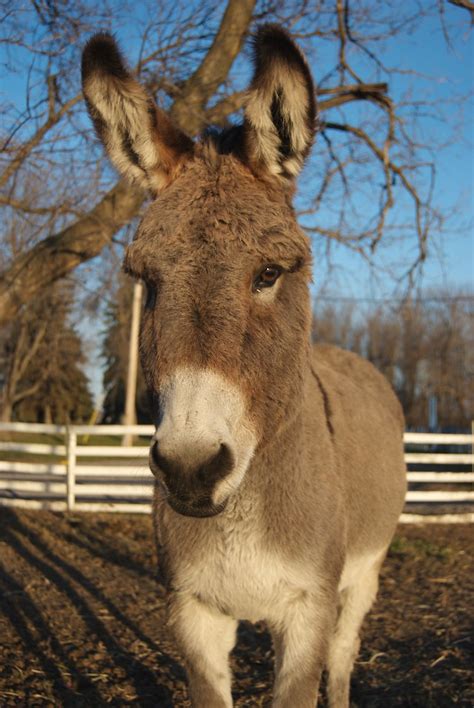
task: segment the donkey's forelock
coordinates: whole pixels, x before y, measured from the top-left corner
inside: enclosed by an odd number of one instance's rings
[[[264,178],[273,177],[285,185],[297,175],[311,146],[315,132],[316,110],[313,81],[303,55],[284,30],[274,25],[264,25],[257,32],[254,39],[254,75],[248,92],[243,124],[219,134],[215,133],[205,138],[204,142],[211,146],[215,154],[233,153],[258,176]],[[185,133],[173,125],[165,112],[157,108],[152,98],[128,70],[112,35],[101,33],[94,36],[85,47],[82,65],[83,89],[89,111],[98,135],[117,169],[128,178],[155,193],[169,184],[179,173],[180,167],[193,156],[193,143]]]

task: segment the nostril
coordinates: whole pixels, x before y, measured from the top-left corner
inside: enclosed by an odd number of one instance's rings
[[[158,464],[159,453],[158,452],[158,443],[154,442],[150,449],[150,452],[153,462],[157,462],[155,463]]]
[[[150,461],[154,463],[155,466],[159,466],[159,457],[158,446],[156,442],[155,442],[151,445],[150,450]]]
[[[215,458],[216,464],[226,466],[233,463],[233,456],[230,448],[227,444],[222,443],[218,452]]]
[[[159,446],[156,441],[151,447],[150,452],[150,459],[154,466],[158,468],[164,473],[170,472],[172,467],[173,467],[173,463],[160,453]]]
[[[231,470],[234,464],[233,456],[231,450],[226,444],[222,443],[217,453],[197,470],[197,477],[200,482],[209,484],[213,484],[220,479],[224,478]]]

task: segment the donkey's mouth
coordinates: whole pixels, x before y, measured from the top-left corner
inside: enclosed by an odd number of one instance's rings
[[[188,501],[183,501],[171,495],[167,495],[166,500],[172,509],[181,515],[198,518],[205,518],[215,516],[221,513],[225,508],[227,504],[227,500],[216,506],[211,500],[202,500],[192,503]]]

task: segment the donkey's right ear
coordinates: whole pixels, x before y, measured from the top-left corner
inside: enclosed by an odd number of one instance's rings
[[[193,141],[174,126],[164,112],[158,108],[146,91],[132,76],[126,67],[116,43],[110,34],[101,33],[91,37],[84,50],[82,60],[82,79],[83,91],[89,112],[97,133],[118,171],[130,180],[155,193],[171,182],[179,166],[192,155]]]

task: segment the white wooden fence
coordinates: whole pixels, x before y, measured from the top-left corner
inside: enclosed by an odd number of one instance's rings
[[[0,506],[15,506],[39,509],[144,513],[150,513],[153,479],[148,467],[148,442],[154,431],[154,426],[65,426],[19,423],[0,423],[0,472]],[[474,460],[472,435],[405,433],[406,457],[407,466],[422,465],[430,468],[408,473],[409,487],[405,512],[401,518],[401,522],[474,522]],[[120,439],[126,432],[141,438],[136,446],[120,447]],[[116,445],[89,445],[96,436],[112,436],[118,439]],[[33,437],[48,435],[49,442],[35,442],[5,441],[9,438]],[[441,508],[443,513],[435,513],[436,507]],[[456,470],[445,470],[452,465]],[[414,504],[418,514],[412,511]]]

